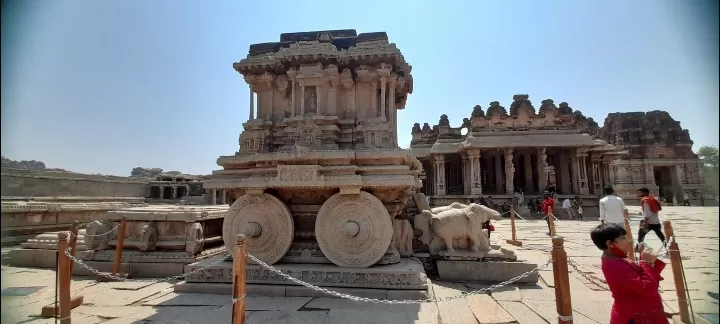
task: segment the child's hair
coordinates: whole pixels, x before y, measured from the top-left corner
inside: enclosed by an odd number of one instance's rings
[[[470,198],[469,202],[470,200],[470,203],[475,203],[475,199],[474,198]]]
[[[606,244],[607,241],[613,241],[619,238],[624,237],[627,233],[625,229],[615,224],[610,224],[606,223],[598,226],[591,231],[590,235],[593,242],[600,250],[604,250],[608,248]]]

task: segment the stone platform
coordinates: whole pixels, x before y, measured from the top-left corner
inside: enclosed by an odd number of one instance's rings
[[[125,208],[137,205],[137,200],[127,199],[116,202],[99,201],[95,200],[87,201],[78,199],[72,200],[50,200],[46,201],[36,200],[27,201],[7,200],[3,196],[2,207],[2,245],[12,245],[27,241],[42,233],[69,229],[74,220],[85,223],[105,218],[109,211]]]
[[[470,281],[503,282],[534,269],[539,266],[533,263],[520,261],[465,261],[443,260],[437,260],[436,262],[439,276],[441,280],[448,281],[459,281],[463,282]],[[517,281],[519,283],[537,283],[539,278],[537,271]]]
[[[295,278],[314,285],[324,287],[331,287],[336,291],[348,293],[358,296],[389,299],[421,299],[428,298],[428,279],[421,263],[415,260],[403,258],[400,263],[389,265],[376,266],[365,268],[353,268],[324,264],[277,264],[272,266]],[[297,285],[266,269],[259,265],[247,264],[247,282],[249,291],[264,296],[304,296],[309,297],[318,296],[319,292]],[[179,292],[213,293],[220,294],[228,293],[232,283],[232,261],[225,261],[194,274],[186,277],[186,281],[175,286],[175,290]],[[189,272],[214,262],[217,257],[185,266],[185,272]]]
[[[229,206],[192,206],[170,205],[152,205],[145,207],[128,208],[109,212],[106,220],[94,222],[88,226],[87,232],[101,234],[111,230],[124,218],[126,222],[125,238],[123,244],[122,262],[127,263],[132,276],[137,277],[168,277],[182,274],[186,265],[218,255],[225,251],[222,239],[222,223]],[[105,235],[90,237],[83,242],[89,251],[83,258],[86,264],[101,271],[109,271],[114,261],[115,250],[118,243],[118,230],[116,229]],[[80,275],[87,274],[81,271]]]

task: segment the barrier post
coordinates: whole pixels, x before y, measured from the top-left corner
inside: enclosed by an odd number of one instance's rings
[[[630,246],[634,249],[632,252],[628,254],[629,260],[635,262],[636,260],[636,254],[635,256],[633,237],[632,232],[630,226],[629,218],[628,217],[624,217],[624,225],[626,232],[626,239],[630,242]]]
[[[117,238],[117,242],[113,267],[112,272],[115,276],[120,274],[120,265],[122,256],[122,252],[124,244],[126,224],[126,217],[122,217],[120,224]]]
[[[556,235],[555,227],[554,222],[554,216],[553,211],[549,211],[547,215],[548,220],[550,229],[550,236],[553,237]]]
[[[58,233],[58,260],[57,265],[58,291],[55,292],[58,294],[58,302],[42,307],[41,312],[41,317],[51,317],[68,318],[67,321],[61,320],[62,324],[70,323],[69,315],[70,309],[80,306],[85,298],[81,295],[71,296],[70,291],[70,285],[72,278],[73,261],[65,253],[68,248],[72,246],[71,253],[74,257],[74,246],[77,240],[77,232],[79,227],[79,223],[74,223],[69,232],[75,234],[68,237],[68,232],[62,232]],[[67,308],[65,316],[63,308]]]
[[[522,242],[517,240],[516,235],[515,214],[514,206],[512,204],[510,207],[511,233],[511,240],[506,240],[506,243],[516,246],[522,246]]]
[[[80,222],[76,220],[75,220],[71,226],[70,231],[69,247],[70,247],[71,254],[73,257],[76,256],[76,249],[80,224]],[[73,272],[74,262],[70,262],[70,273],[72,274]]]
[[[246,324],[245,315],[246,301],[245,297],[246,293],[246,267],[247,263],[246,256],[246,237],[242,234],[237,235],[237,239],[233,255],[233,294],[232,292],[233,303],[232,324]]]
[[[663,221],[666,240],[668,240],[672,237],[671,245],[666,247],[669,253],[671,265],[676,292],[678,299],[678,309],[680,317],[680,323],[692,323],[688,307],[687,292],[683,275],[681,260],[681,256],[679,251],[676,237],[674,237],[672,226],[670,221]]]
[[[118,227],[118,231],[116,243],[115,254],[111,272],[110,274],[113,276],[126,279],[130,277],[129,263],[128,266],[128,273],[121,273],[120,269],[121,267],[122,254],[124,245],[126,226],[126,216],[123,216]],[[114,279],[99,275],[98,275],[96,279],[98,281],[104,282],[113,281]]]
[[[564,249],[564,241],[563,237],[555,236],[552,239],[552,254],[553,273],[555,284],[555,298],[558,317],[558,324],[572,324],[573,322],[571,297],[570,292],[567,254]]]

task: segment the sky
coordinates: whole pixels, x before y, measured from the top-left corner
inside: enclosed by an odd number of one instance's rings
[[[279,41],[280,33],[336,29],[355,29],[358,33],[385,31],[413,67],[414,91],[398,116],[399,146],[408,147],[413,122],[436,124],[442,112],[448,115],[452,126],[457,127],[478,103],[485,109],[494,100],[509,108],[514,94],[528,94],[536,109],[545,98],[563,102],[601,123],[609,112],[665,110],[689,130],[696,150],[703,145],[718,145],[718,31],[717,0],[561,1],[513,0],[433,1],[247,1],[131,0],[119,1],[67,0],[2,1],[1,76],[1,155],[14,160],[41,160],[49,167],[85,172],[128,176],[133,167],[154,167],[203,175],[219,168],[215,160],[222,155],[233,155],[238,149],[238,137],[249,114],[248,86],[231,65],[245,57],[250,44]]]

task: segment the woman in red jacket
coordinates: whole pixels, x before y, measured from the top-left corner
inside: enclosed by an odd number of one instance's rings
[[[631,244],[626,238],[626,230],[617,225],[608,223],[597,226],[591,233],[591,239],[596,246],[603,251],[602,260],[602,270],[613,297],[614,301],[611,312],[611,324],[667,324],[667,319],[663,307],[663,303],[658,290],[660,281],[664,279],[659,275],[666,265],[648,250],[642,251],[638,265],[628,260],[628,254],[633,252]]]

